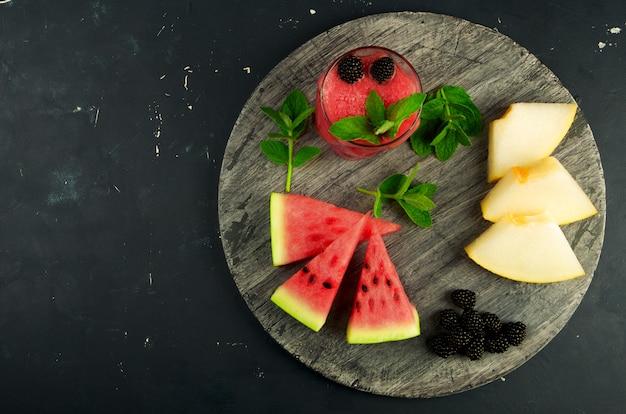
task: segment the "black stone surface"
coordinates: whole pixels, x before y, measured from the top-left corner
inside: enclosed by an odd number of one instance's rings
[[[0,281],[0,406],[3,412],[316,412],[617,413],[626,412],[625,275],[625,117],[626,4],[621,0],[589,1],[381,1],[377,0],[243,1],[0,0]],[[328,381],[296,361],[264,332],[239,295],[226,266],[219,236],[216,199],[221,159],[233,122],[257,83],[291,51],[315,35],[345,21],[370,14],[402,10],[425,11],[452,15],[499,30],[532,52],[555,73],[577,99],[595,135],[604,165],[607,189],[607,232],[599,267],[588,292],[570,322],[542,352],[501,380],[462,394],[426,400],[402,400],[366,394]]]

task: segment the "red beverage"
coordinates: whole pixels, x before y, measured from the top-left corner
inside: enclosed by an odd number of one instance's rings
[[[413,94],[422,92],[421,84],[417,74],[409,62],[400,55],[393,51],[382,47],[371,46],[354,49],[337,58],[319,78],[315,114],[316,126],[319,134],[331,147],[337,154],[344,158],[353,160],[367,158],[396,147],[407,140],[419,126],[419,110],[401,123],[396,137],[382,137],[380,144],[374,144],[364,140],[345,141],[336,137],[328,131],[331,124],[345,117],[357,115],[365,115],[365,102],[371,90],[375,90],[381,97],[386,107],[399,100]],[[362,78],[347,81],[340,76],[339,69],[340,62],[349,56],[353,56],[360,60],[362,67]],[[377,80],[372,72],[375,62],[382,58],[392,58],[394,70],[390,78],[383,81]]]

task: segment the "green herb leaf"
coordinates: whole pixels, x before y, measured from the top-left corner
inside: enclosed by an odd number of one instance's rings
[[[428,197],[422,194],[416,193],[403,194],[400,199],[415,208],[426,211],[432,210],[435,206],[435,203]]]
[[[375,217],[381,217],[383,203],[388,203],[394,201],[398,203],[413,222],[422,227],[429,227],[432,223],[432,219],[429,211],[435,207],[435,203],[429,198],[434,194],[437,189],[436,185],[428,183],[423,183],[412,186],[412,182],[417,172],[419,166],[419,162],[408,176],[401,174],[394,174],[384,179],[375,191],[368,190],[358,187],[357,191],[373,196],[375,198],[373,211]]]
[[[350,141],[358,139],[363,139],[376,144],[380,143],[379,138],[374,134],[371,123],[366,116],[349,116],[341,119],[332,124],[329,129],[329,132],[341,140]]]
[[[296,168],[304,164],[310,160],[317,156],[321,153],[321,149],[316,147],[304,146],[295,153],[293,160],[293,167]]]
[[[366,100],[365,105],[366,115],[372,125],[376,128],[380,128],[380,126],[384,124],[386,120],[385,115],[385,106],[383,101],[379,94],[372,90],[371,90]]]
[[[471,138],[479,135],[482,129],[482,116],[479,110],[472,101],[466,90],[459,86],[446,85],[429,94],[423,106],[421,114],[422,121],[419,128],[410,138],[411,147],[419,156],[424,157],[434,152],[437,158],[442,162],[450,159],[460,144],[464,146],[471,146]]]
[[[294,89],[284,100],[279,111],[269,107],[264,106],[260,108],[270,119],[272,119],[279,129],[281,133],[268,133],[268,137],[273,139],[259,142],[261,150],[269,160],[277,164],[287,164],[287,176],[285,186],[285,191],[290,192],[293,168],[300,166],[316,156],[322,151],[318,148],[312,147],[303,147],[294,154],[294,145],[304,131],[306,127],[307,120],[316,109],[310,106],[305,96],[300,90]],[[287,144],[278,140],[286,140]]]
[[[396,123],[400,123],[409,118],[411,115],[419,110],[424,102],[426,95],[422,93],[414,93],[389,105],[385,111],[386,119],[390,120]]]
[[[430,227],[432,224],[432,219],[431,214],[427,211],[421,210],[412,206],[403,200],[399,200],[398,202],[412,222],[421,227],[426,228]]]
[[[365,106],[366,116],[352,116],[340,119],[332,124],[329,129],[329,132],[341,140],[350,141],[361,139],[374,144],[380,144],[382,135],[389,138],[395,138],[400,125],[415,112],[419,111],[423,103],[426,98],[426,94],[418,93],[413,94],[399,100],[391,104],[385,108],[383,100],[375,90],[371,90],[366,99]]]
[[[287,164],[289,157],[289,153],[288,146],[282,142],[273,140],[265,140],[260,142],[260,146],[262,151],[267,157],[271,161],[275,163],[280,165]]]

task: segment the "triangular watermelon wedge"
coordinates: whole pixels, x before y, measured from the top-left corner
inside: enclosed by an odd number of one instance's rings
[[[410,302],[406,294],[395,267],[390,258],[382,238],[379,233],[373,231],[368,243],[352,310],[347,327],[347,342],[351,344],[367,344],[403,340],[420,335],[419,317],[416,309]]]
[[[308,327],[317,332],[324,325],[342,280],[359,240],[362,231],[369,216],[369,213],[363,216],[359,221],[312,259],[302,268],[281,285],[277,289],[271,297],[272,301],[290,315]]]
[[[338,237],[354,225],[361,218],[362,213],[340,207],[311,197],[293,194],[271,193],[270,200],[270,216],[272,261],[275,267],[312,257],[318,254]],[[359,241],[366,241],[374,226],[382,236],[400,230],[400,225],[372,217],[369,217]]]

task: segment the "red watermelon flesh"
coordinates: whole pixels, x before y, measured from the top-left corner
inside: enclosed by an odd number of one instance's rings
[[[270,197],[270,217],[272,261],[275,267],[312,257],[319,253],[338,237],[349,229],[362,217],[362,213],[347,209],[307,196],[292,194],[272,193]],[[400,225],[368,216],[368,220],[360,237],[359,242],[367,240],[374,226],[382,236],[400,230]]]
[[[367,344],[402,340],[420,335],[419,319],[416,308],[410,303],[395,267],[390,258],[382,238],[379,233],[373,231],[368,243],[352,310],[347,327],[347,342],[351,344]]]
[[[277,289],[271,297],[272,301],[290,315],[317,333],[325,323],[333,302],[358,242],[364,226],[369,216],[369,213],[363,216],[359,221],[335,240],[297,272],[281,285]]]

